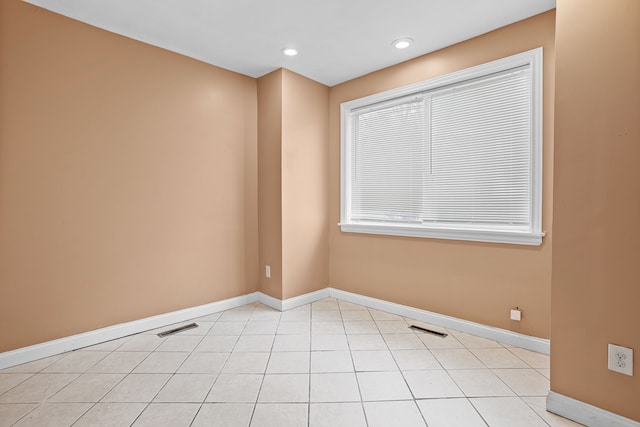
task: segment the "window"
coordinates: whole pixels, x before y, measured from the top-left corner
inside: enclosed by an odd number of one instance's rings
[[[342,135],[341,144],[341,231],[537,245],[544,235],[541,230],[542,144],[541,137],[542,47],[534,50],[437,78],[341,104]]]

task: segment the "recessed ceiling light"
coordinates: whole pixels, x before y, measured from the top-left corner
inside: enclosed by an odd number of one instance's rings
[[[282,50],[283,54],[287,56],[294,56],[298,54],[298,52],[296,49],[292,48],[285,48],[283,49]]]
[[[413,39],[409,38],[402,38],[404,39],[399,39],[394,41],[392,44],[395,48],[400,49],[404,49],[408,47],[413,43]]]

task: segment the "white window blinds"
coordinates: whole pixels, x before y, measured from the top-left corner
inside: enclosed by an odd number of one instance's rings
[[[542,236],[539,227],[539,170],[536,174],[533,168],[542,168],[535,151],[542,149],[536,141],[534,114],[538,100],[534,94],[533,63],[527,62],[416,92],[350,108],[342,120],[347,120],[348,152],[343,151],[343,181],[343,205],[342,224],[378,224],[382,227],[418,227],[438,229],[453,229],[515,233],[526,232]],[[389,232],[385,234],[405,234]]]

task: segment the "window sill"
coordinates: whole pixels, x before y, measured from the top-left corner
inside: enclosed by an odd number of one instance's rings
[[[497,243],[537,246],[541,245],[545,232],[535,233],[519,231],[501,231],[487,230],[453,229],[449,228],[445,229],[431,228],[420,226],[412,226],[405,224],[355,223],[342,223],[338,224],[342,232],[373,234],[412,237],[433,238],[442,239]]]

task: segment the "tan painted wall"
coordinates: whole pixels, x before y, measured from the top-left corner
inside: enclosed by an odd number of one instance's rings
[[[549,337],[551,270],[552,214],[554,61],[554,10],[468,41],[362,77],[331,88],[330,99],[330,282],[333,287],[523,333],[540,337]],[[540,247],[480,243],[342,233],[337,226],[340,213],[340,121],[339,111],[340,103],[484,63],[535,48],[544,46],[544,140],[543,229],[548,233]],[[509,308],[519,306],[524,312],[520,323],[509,321]]]
[[[0,1],[0,336],[0,352],[123,322],[256,291],[258,283],[257,208],[256,81],[206,64],[97,29],[16,0]]]
[[[636,0],[619,0],[604,2],[593,0],[558,0],[557,9],[556,127],[555,131],[554,238],[552,281],[552,309],[551,390],[640,421],[640,311],[637,306],[640,299],[640,121],[640,3]],[[634,348],[635,375],[631,377],[607,371],[607,343]]]
[[[329,254],[328,239],[329,228],[328,217],[328,112],[329,88],[319,83],[287,70],[283,70],[282,93],[282,254],[283,276],[283,298],[289,298],[328,287]]]
[[[260,290],[265,293],[275,298],[282,299],[283,267],[282,252],[282,187],[281,164],[282,138],[282,104],[283,70],[279,69],[258,79],[258,141],[259,235],[259,264]],[[265,272],[265,265],[271,266],[271,277],[266,279]]]

